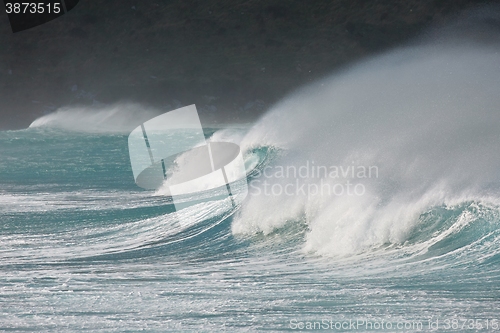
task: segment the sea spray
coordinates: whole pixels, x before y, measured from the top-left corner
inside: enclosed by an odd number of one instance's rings
[[[56,128],[69,131],[99,133],[128,133],[135,127],[143,122],[160,114],[159,110],[134,103],[117,103],[109,105],[103,105],[98,107],[92,106],[68,106],[60,108],[54,112],[41,117],[35,120],[29,127],[32,128]]]
[[[309,231],[306,237],[305,250],[330,256],[348,255],[389,244],[403,244],[419,225],[419,216],[436,206],[463,198],[480,201],[486,197],[500,203],[500,157],[497,153],[500,142],[500,45],[497,39],[490,38],[482,43],[472,41],[469,35],[459,39],[460,29],[453,37],[446,28],[444,34],[382,54],[322,80],[300,90],[276,105],[256,123],[242,141],[242,146],[248,150],[258,147],[277,147],[285,152],[272,162],[272,167],[291,166],[298,168],[308,161],[315,161],[316,165],[348,167],[352,165],[377,166],[378,176],[359,180],[366,190],[359,196],[314,194],[308,193],[291,196],[284,193],[270,196],[251,194],[232,223],[233,234],[262,232],[269,233],[285,224],[305,218]],[[260,175],[257,179],[265,178],[267,186],[286,187],[288,179]],[[296,177],[304,184],[337,181],[328,177]],[[476,34],[481,30],[483,38],[492,32],[477,24]],[[252,182],[264,192],[263,183]]]

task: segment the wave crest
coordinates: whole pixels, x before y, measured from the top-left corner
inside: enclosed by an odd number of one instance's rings
[[[278,104],[257,122],[241,142],[244,149],[262,146],[270,146],[282,148],[286,153],[273,161],[274,166],[293,166],[298,169],[307,162],[325,166],[347,166],[354,165],[377,166],[380,177],[352,180],[363,184],[365,191],[358,196],[302,193],[298,195],[287,195],[283,191],[291,179],[261,175],[252,183],[249,197],[233,221],[233,233],[269,233],[291,221],[305,219],[309,229],[304,247],[306,251],[328,256],[342,256],[355,254],[387,244],[404,244],[421,223],[419,216],[436,206],[463,200],[475,200],[479,202],[486,196],[500,202],[500,157],[497,153],[500,142],[498,131],[500,127],[500,66],[500,45],[495,42],[481,44],[463,40],[454,39],[448,43],[427,43],[400,48],[359,64],[343,72],[306,87]],[[332,179],[328,177],[298,178],[300,185],[346,182],[346,178]],[[283,190],[278,194],[264,195],[266,187]]]
[[[139,104],[129,103],[120,103],[107,106],[98,107],[78,106],[63,107],[54,112],[36,119],[28,128],[54,128],[77,132],[104,133],[108,132],[115,133],[128,133],[143,122],[160,114],[161,112],[155,109],[145,107]]]

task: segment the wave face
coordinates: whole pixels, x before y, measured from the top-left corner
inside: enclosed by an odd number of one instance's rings
[[[65,109],[38,119],[26,130],[0,132],[0,321],[0,331],[68,332],[179,331],[288,331],[308,322],[332,325],[355,321],[357,331],[450,331],[467,319],[468,330],[481,331],[498,324],[500,303],[500,159],[496,153],[500,141],[500,52],[495,42],[481,43],[449,36],[447,31],[437,43],[427,41],[401,48],[346,69],[290,95],[252,126],[206,131],[207,140],[233,142],[242,146],[250,192],[240,207],[235,207],[215,191],[190,198],[194,204],[175,213],[171,199],[160,192],[145,191],[135,186],[127,149],[128,131],[158,113],[139,105],[122,105],[103,108]],[[179,213],[186,223],[178,224]]]

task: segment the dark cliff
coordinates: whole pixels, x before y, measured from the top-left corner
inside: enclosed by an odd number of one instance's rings
[[[27,126],[40,115],[70,104],[110,103],[126,100],[167,108],[196,103],[202,111],[219,115],[230,121],[253,119],[268,106],[294,89],[348,63],[411,39],[431,25],[441,24],[463,10],[487,1],[446,0],[408,1],[383,0],[285,1],[249,0],[213,1],[182,1],[82,0],[73,10],[60,18],[29,30],[12,34],[5,12],[0,20],[0,128],[18,128]]]

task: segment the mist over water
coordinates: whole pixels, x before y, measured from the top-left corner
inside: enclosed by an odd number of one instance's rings
[[[308,230],[304,251],[331,256],[352,255],[382,246],[401,245],[409,240],[422,223],[421,215],[439,206],[449,207],[466,202],[486,202],[496,209],[500,203],[500,93],[500,44],[495,36],[499,31],[488,29],[500,21],[490,13],[486,17],[479,12],[472,14],[473,21],[486,24],[473,24],[467,20],[455,25],[454,33],[448,28],[432,34],[431,38],[387,52],[339,72],[296,92],[276,105],[254,125],[241,142],[246,151],[261,146],[274,147],[282,151],[270,164],[268,175],[279,166],[292,166],[298,169],[307,163],[319,166],[377,166],[378,177],[354,179],[325,177],[300,179],[300,184],[341,183],[361,183],[366,190],[363,195],[332,195],[321,193],[298,195],[263,195],[265,179],[269,188],[283,189],[291,179],[269,176],[253,182],[254,192],[262,195],[250,195],[233,222],[232,229],[235,234],[269,233],[290,223],[306,223]],[[481,36],[480,42],[473,40],[474,36]]]
[[[148,107],[135,103],[118,103],[110,105],[104,105],[91,107],[87,106],[70,106],[61,108],[54,112],[43,116],[37,119],[31,123],[30,128],[53,128],[78,132],[111,133],[120,133],[127,134],[137,126],[145,121],[162,113],[160,110]]]

